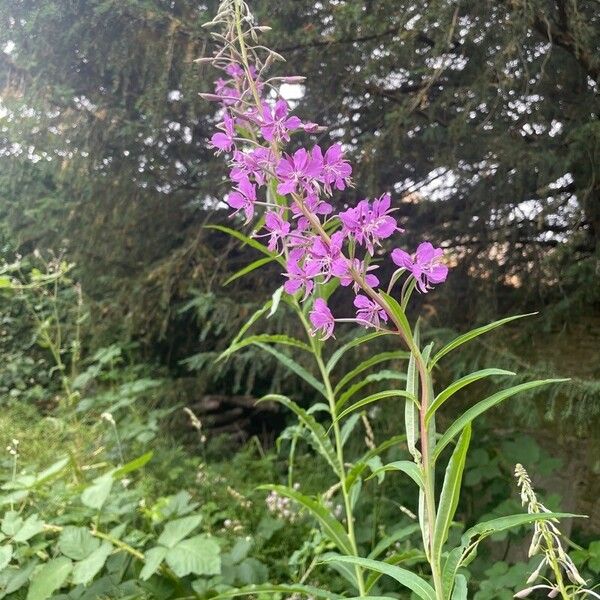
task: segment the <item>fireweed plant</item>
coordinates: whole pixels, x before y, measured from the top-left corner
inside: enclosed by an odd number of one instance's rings
[[[317,391],[324,401],[306,410],[280,394],[267,396],[292,410],[308,433],[311,443],[334,472],[344,514],[336,517],[323,498],[304,496],[296,487],[268,486],[271,490],[298,503],[314,517],[336,551],[320,557],[347,574],[352,596],[368,597],[381,574],[389,576],[423,600],[467,599],[467,582],[463,568],[474,558],[479,541],[495,532],[558,515],[552,513],[506,516],[467,529],[457,547],[447,547],[448,535],[457,508],[473,419],[502,401],[521,392],[562,380],[540,380],[507,388],[472,406],[442,432],[436,431],[435,414],[459,389],[490,376],[506,376],[514,373],[491,368],[469,374],[436,394],[432,374],[434,367],[447,354],[476,337],[520,317],[509,317],[464,334],[435,352],[433,343],[421,345],[418,322],[411,328],[405,312],[414,289],[423,294],[445,281],[449,272],[441,249],[424,240],[412,253],[396,247],[388,257],[397,268],[386,284],[380,281],[373,258],[382,254],[381,242],[403,232],[395,218],[390,193],[335,213],[330,197],[350,187],[352,170],[340,144],[286,150],[292,136],[300,131],[311,135],[321,128],[294,115],[278,91],[281,84],[300,84],[304,77],[268,77],[269,65],[283,58],[259,43],[259,34],[268,28],[257,26],[245,1],[224,0],[210,24],[218,47],[213,56],[199,59],[222,72],[213,92],[201,96],[219,104],[221,121],[209,144],[228,159],[232,189],[225,199],[238,221],[254,224],[251,236],[232,228],[216,226],[266,255],[232,277],[236,278],[275,260],[284,270],[284,284],[250,319],[221,358],[253,343],[274,355]],[[403,443],[413,459],[389,463],[374,471],[401,471],[419,488],[418,516],[424,554],[431,570],[429,580],[390,561],[377,560],[394,544],[394,539],[382,540],[375,551],[364,557],[356,541],[354,510],[366,473],[385,450]],[[405,431],[376,447],[352,464],[344,455],[344,443],[361,410],[383,399],[404,400]],[[282,335],[245,335],[262,315],[273,314],[282,300],[292,307],[307,334],[307,342]],[[364,374],[375,365],[400,359],[407,360],[407,369],[404,389],[387,389],[356,400],[359,391],[372,380]],[[340,377],[335,368],[348,350],[384,334],[397,339],[397,350],[375,354]],[[340,285],[353,291],[356,314],[352,319],[335,317],[328,304],[329,297]],[[350,321],[367,332],[325,356],[326,341],[333,338],[338,323]],[[237,594],[271,590],[328,598],[338,597],[329,591],[302,585],[252,587],[230,593]],[[285,345],[313,356],[317,377],[278,348]],[[436,494],[436,463],[447,460],[441,492]],[[325,425],[313,416],[316,410],[328,413],[329,424]],[[454,446],[448,460],[443,452]]]

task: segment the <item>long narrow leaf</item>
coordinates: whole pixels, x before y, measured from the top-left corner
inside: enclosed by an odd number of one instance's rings
[[[433,538],[432,551],[434,557],[440,558],[443,547],[448,537],[449,529],[455,514],[459,499],[463,473],[467,454],[471,436],[471,426],[469,422],[465,427],[450,459],[447,467],[440,497],[439,506],[436,518]]]
[[[487,377],[504,375],[511,376],[515,375],[514,372],[493,368],[489,368],[474,372],[459,379],[446,388],[436,397],[434,401],[429,407],[426,413],[426,422],[428,422],[438,409],[453,395],[466,386]]]
[[[419,432],[417,409],[413,401],[407,400],[405,403],[405,427],[408,449],[410,453],[417,462],[421,458],[416,446]],[[411,353],[407,370],[406,391],[416,398],[419,392],[419,385],[416,360],[415,356]],[[416,344],[419,344],[419,329],[417,324],[414,337]]]
[[[349,563],[389,576],[405,587],[412,591],[423,600],[436,600],[435,592],[431,585],[417,575],[406,569],[380,561],[352,556],[328,556],[324,558],[324,562],[331,562],[336,561]]]
[[[356,367],[348,373],[339,381],[334,390],[336,395],[344,386],[361,373],[370,368],[380,363],[392,360],[396,360],[409,357],[409,353],[404,351],[392,351],[390,352],[384,352],[377,354],[362,362]]]
[[[312,353],[312,349],[308,345],[301,341],[286,335],[280,334],[260,334],[247,337],[236,343],[229,346],[226,350],[221,353],[217,359],[219,361],[224,359],[243,348],[253,344],[280,344],[299,348],[307,352]]]
[[[327,363],[326,369],[329,374],[335,367],[339,361],[347,351],[371,340],[384,335],[389,335],[393,332],[383,331],[376,331],[358,337],[343,345],[334,352]]]
[[[347,489],[350,489],[357,477],[359,477],[369,466],[369,462],[376,457],[378,457],[386,450],[394,446],[402,444],[406,440],[406,436],[402,434],[391,437],[375,448],[370,450],[356,463],[347,471],[346,484]]]
[[[422,489],[424,489],[424,484],[421,471],[415,462],[405,460],[400,461],[395,461],[387,464],[373,471],[372,475],[370,475],[368,479],[374,477],[383,472],[394,471],[404,472],[407,475]]]
[[[501,517],[480,523],[467,530],[461,537],[461,544],[449,553],[444,566],[442,575],[444,598],[450,598],[458,570],[462,566],[471,560],[476,554],[477,545],[488,536],[517,527],[543,520],[566,518],[581,518],[585,516],[569,513],[537,513],[535,514],[518,514]]]
[[[353,551],[351,542],[346,531],[342,525],[323,505],[309,497],[302,494],[295,489],[279,485],[265,485],[258,488],[272,490],[283,496],[291,498],[307,509],[310,513],[319,523],[324,533],[336,546],[339,550],[345,554],[351,554]]]
[[[417,523],[404,527],[398,529],[382,539],[369,554],[367,558],[373,559],[377,558],[391,546],[402,540],[407,538],[420,530],[419,525]]]
[[[384,298],[392,312],[392,316],[399,325],[403,335],[407,340],[411,340],[412,334],[408,320],[404,311],[400,304],[391,296],[384,292],[380,292],[381,296]]]
[[[274,401],[280,403],[288,409],[295,413],[304,426],[310,431],[310,438],[313,446],[330,465],[336,475],[340,475],[340,468],[334,448],[322,425],[316,421],[314,417],[286,396],[275,394],[270,394],[260,399],[259,402],[266,401]]]
[[[360,400],[344,410],[337,416],[336,421],[338,421],[348,415],[357,410],[382,399],[398,397],[408,398],[412,402],[416,401],[413,395],[403,390],[397,390],[386,390],[372,394]]]
[[[256,260],[251,263],[238,271],[226,279],[223,284],[225,286],[240,278],[253,271],[260,268],[265,265],[275,261],[277,259],[274,257],[265,257]]]
[[[474,419],[496,405],[516,394],[545,385],[567,381],[569,379],[548,379],[524,383],[499,392],[478,403],[466,411],[446,430],[437,443],[432,455],[435,460],[446,446],[467,424],[471,423]]]
[[[348,401],[351,398],[360,390],[372,383],[384,380],[403,380],[407,377],[402,373],[387,370],[383,370],[369,375],[347,388],[339,397],[336,403],[336,411],[339,411]]]
[[[289,356],[267,344],[257,343],[257,346],[270,353],[289,369],[300,377],[324,396],[326,396],[324,385],[320,382],[308,371]]]
[[[438,361],[447,354],[452,351],[475,338],[514,320],[515,320],[535,315],[538,313],[530,313],[508,317],[499,320],[484,326],[479,327],[460,336],[443,347],[435,354],[430,363],[429,368],[433,368]]]
[[[283,594],[286,596],[291,596],[295,594],[303,595],[309,597],[323,598],[325,600],[339,600],[343,597],[323,589],[305,585],[297,584],[286,585],[284,584],[262,584],[258,585],[251,585],[228,590],[211,597],[214,600],[218,600],[242,596],[257,596],[261,594]]]
[[[282,257],[271,251],[263,244],[254,239],[234,229],[220,225],[207,225],[206,228],[216,230],[227,234],[237,239],[277,261],[281,264],[285,266],[285,261]]]

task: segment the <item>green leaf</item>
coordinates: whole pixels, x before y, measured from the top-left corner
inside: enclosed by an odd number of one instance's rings
[[[65,526],[58,539],[57,545],[62,554],[74,560],[82,560],[86,558],[100,547],[100,541],[92,535],[90,531],[85,527]]]
[[[102,545],[93,552],[86,558],[74,565],[72,576],[72,583],[75,585],[87,585],[100,571],[113,550],[113,546],[108,542],[105,541]]]
[[[496,533],[542,520],[579,517],[584,518],[586,516],[568,513],[537,513],[535,514],[519,514],[501,517],[480,523],[467,530],[461,537],[461,544],[449,553],[444,566],[442,576],[444,593],[444,597],[448,598],[455,582],[457,572],[461,565],[474,557],[479,543],[487,537]]]
[[[393,351],[389,352],[384,352],[377,354],[362,362],[342,378],[335,387],[334,392],[335,395],[348,383],[358,375],[371,367],[386,361],[404,359],[410,356],[409,352],[401,351]]]
[[[370,450],[356,463],[348,470],[346,478],[347,491],[352,487],[356,478],[361,476],[361,475],[369,466],[370,461],[374,458],[377,457],[386,450],[396,445],[399,445],[406,441],[406,436],[402,434],[391,437],[375,448]]]
[[[370,384],[386,380],[405,380],[405,374],[388,370],[383,370],[368,375],[349,387],[341,394],[336,402],[336,411],[338,411],[359,391]]]
[[[48,562],[33,574],[27,596],[27,600],[45,600],[49,597],[64,584],[72,569],[72,564],[71,560],[65,557],[59,557]]]
[[[372,559],[376,559],[393,545],[400,541],[409,537],[420,530],[419,525],[415,523],[406,527],[402,527],[397,529],[393,532],[379,541],[373,550],[369,553],[368,558]]]
[[[411,328],[404,311],[400,304],[392,297],[384,292],[379,291],[380,295],[384,298],[392,312],[391,316],[398,325],[406,340],[412,340],[412,335]]]
[[[236,343],[231,345],[218,356],[217,361],[220,361],[243,348],[253,344],[263,347],[265,343],[274,344],[280,344],[299,348],[308,352],[312,353],[312,349],[308,345],[301,341],[286,335],[280,334],[258,334],[243,339]]]
[[[322,504],[309,497],[302,494],[296,490],[285,486],[277,485],[267,485],[258,487],[262,489],[272,490],[283,496],[288,497],[294,500],[299,504],[307,509],[313,517],[317,520],[326,536],[336,545],[339,550],[346,554],[351,554],[353,551],[351,542],[346,531],[342,525]]]
[[[270,353],[285,366],[301,378],[324,396],[326,396],[324,385],[320,382],[308,371],[290,357],[282,352],[277,350],[274,348],[265,344],[257,343],[260,348]]]
[[[355,414],[347,420],[341,429],[340,435],[342,447],[345,445],[360,419],[361,418],[360,414]]]
[[[44,470],[40,472],[36,475],[35,480],[31,487],[35,487],[40,485],[44,483],[53,477],[61,472],[66,468],[70,461],[69,457],[66,457],[59,460]]]
[[[218,543],[214,540],[203,536],[196,536],[179,542],[175,547],[169,549],[165,557],[165,561],[178,577],[184,577],[192,573],[198,575],[215,575],[220,574],[221,569],[220,550]]]
[[[294,413],[305,427],[309,430],[310,434],[309,440],[311,444],[328,463],[336,474],[340,474],[340,468],[334,448],[323,426],[309,413],[286,396],[275,394],[269,394],[258,401],[274,401],[281,404]]]
[[[391,398],[408,398],[410,402],[414,402],[414,397],[408,392],[404,390],[393,389],[391,390],[386,390],[372,394],[360,400],[344,410],[337,416],[336,421],[340,420],[349,414],[366,406],[382,399]]]
[[[376,469],[368,479],[378,475],[379,473],[391,471],[398,471],[403,472],[407,475],[422,489],[424,489],[424,483],[422,477],[421,471],[418,466],[414,462],[406,460],[396,461],[389,463],[378,469]]]
[[[42,531],[43,531],[44,525],[43,521],[39,518],[37,514],[32,514],[24,521],[22,526],[13,537],[13,541],[18,542],[24,542],[30,539]]]
[[[235,345],[239,342],[254,323],[255,323],[266,313],[273,307],[273,300],[269,299],[263,306],[255,311],[245,322],[240,329],[238,333],[231,342],[230,347]]]
[[[291,596],[295,594],[318,598],[322,598],[325,600],[341,600],[342,596],[322,589],[300,584],[287,585],[265,584],[259,585],[252,585],[225,591],[211,597],[211,600],[218,600],[240,596],[260,596],[260,594],[283,594],[286,596]]]
[[[432,457],[434,461],[446,446],[464,427],[489,409],[516,394],[545,385],[567,381],[569,379],[546,379],[521,384],[499,392],[478,403],[460,415],[460,417],[446,430],[437,443],[434,449]]]
[[[195,529],[199,525],[202,520],[202,515],[193,515],[167,522],[162,532],[157,541],[157,543],[170,548],[174,547],[177,543],[183,539]]]
[[[439,506],[436,517],[432,547],[433,556],[439,559],[444,545],[448,537],[448,533],[458,505],[463,473],[471,436],[471,425],[467,424],[464,429],[447,466],[439,502]]]
[[[112,476],[115,479],[119,479],[130,473],[143,467],[152,459],[153,455],[153,451],[149,451],[124,465],[113,471]]]
[[[434,356],[429,365],[431,370],[440,359],[450,352],[475,338],[514,320],[515,320],[535,315],[538,313],[534,312],[505,318],[475,329],[460,336],[440,349]]]
[[[459,574],[456,578],[455,585],[452,593],[451,600],[468,600],[467,596],[468,592],[467,581],[465,575]]]
[[[13,548],[11,544],[7,544],[0,547],[0,571],[4,570],[9,564],[12,558],[13,554]]]
[[[145,581],[149,579],[159,568],[169,549],[162,546],[158,546],[148,550],[145,554],[145,560],[144,565],[140,573],[140,578]]]
[[[113,482],[113,478],[111,474],[107,474],[95,479],[92,484],[84,490],[81,496],[81,499],[84,505],[96,510],[100,510],[109,496]]]
[[[578,514],[568,513],[551,513],[521,514],[511,515],[497,518],[484,522],[480,523],[465,531],[461,539],[461,543],[469,543],[473,538],[477,536],[481,539],[490,535],[516,527],[542,520],[572,518],[587,518],[587,516]]]
[[[257,269],[276,260],[276,257],[267,257],[261,258],[254,261],[245,267],[239,270],[224,281],[223,284],[225,286],[236,280]]]
[[[420,454],[416,447],[419,435],[419,430],[417,408],[413,400],[407,399],[405,403],[405,429],[407,437],[407,444],[409,452],[417,462],[420,460]],[[407,370],[406,390],[413,398],[417,398],[419,391],[419,383],[417,369],[416,357],[411,353]],[[419,331],[417,326],[415,329],[415,343],[419,344]]]
[[[431,585],[417,575],[406,569],[380,561],[352,556],[328,556],[323,559],[324,562],[331,562],[336,561],[349,563],[367,569],[389,576],[412,591],[423,600],[436,600],[435,592]]]
[[[493,368],[489,368],[474,372],[459,379],[450,385],[441,392],[427,410],[425,419],[427,423],[435,413],[445,402],[448,399],[464,387],[475,382],[487,377],[504,375],[511,376],[515,375],[514,372]]]
[[[379,331],[375,332],[372,332],[358,337],[343,345],[334,352],[327,363],[326,370],[329,374],[333,370],[339,361],[347,351],[360,345],[383,335],[389,335],[393,333],[388,331]]]
[[[267,256],[285,266],[285,262],[283,258],[272,252],[263,244],[252,238],[234,229],[219,225],[207,225],[206,228],[220,231],[229,235],[241,241],[251,247],[259,251]]]

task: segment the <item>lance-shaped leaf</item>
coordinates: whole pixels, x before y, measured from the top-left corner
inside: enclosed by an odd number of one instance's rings
[[[401,461],[395,461],[387,464],[377,469],[370,475],[368,479],[374,477],[383,472],[394,471],[404,472],[407,475],[422,489],[424,489],[424,484],[421,471],[414,461],[403,460]]]
[[[377,558],[391,546],[409,537],[420,530],[419,524],[413,524],[408,526],[399,528],[394,531],[390,534],[379,541],[373,550],[369,553],[368,558],[373,559]]]
[[[368,468],[371,460],[378,456],[386,450],[394,446],[402,444],[406,439],[406,435],[396,435],[398,436],[393,436],[375,448],[370,450],[357,462],[348,470],[346,478],[346,487],[348,491],[353,484],[356,478],[361,476],[364,471]]]
[[[366,370],[376,365],[387,361],[404,359],[409,357],[409,353],[404,351],[392,351],[388,352],[384,352],[377,354],[362,362],[356,367],[349,372],[339,381],[334,390],[335,395],[336,394],[353,379]]]
[[[276,359],[310,385],[325,397],[326,397],[326,393],[324,385],[320,382],[307,370],[286,354],[276,349],[269,345],[258,342],[257,346],[273,355]]]
[[[335,544],[338,549],[345,554],[353,554],[352,544],[345,529],[342,525],[330,512],[323,504],[309,497],[302,494],[295,489],[279,485],[263,485],[258,488],[261,489],[272,490],[281,495],[292,499],[308,510],[311,515],[315,518],[320,525],[325,535]]]
[[[414,573],[406,569],[380,561],[352,556],[333,556],[329,555],[322,560],[325,562],[332,562],[336,561],[348,563],[386,575],[392,578],[402,585],[410,590],[423,600],[436,600],[435,592],[429,583]]]
[[[435,524],[432,547],[433,556],[439,560],[442,552],[443,546],[447,539],[449,530],[456,511],[459,499],[463,473],[467,454],[471,436],[471,426],[469,423],[464,429],[447,466],[439,503]]]
[[[311,444],[330,465],[337,476],[340,472],[340,468],[334,448],[323,426],[309,413],[286,396],[275,394],[269,394],[258,401],[274,401],[280,403],[295,414],[301,422],[309,431]]]
[[[236,272],[225,280],[222,284],[225,286],[242,277],[255,270],[260,268],[265,265],[275,261],[277,259],[274,257],[264,257],[254,261],[248,265],[241,269]]]
[[[250,237],[234,229],[225,226],[217,225],[207,225],[206,228],[220,231],[229,235],[239,240],[266,255],[274,260],[277,260],[280,264],[285,265],[285,261],[282,257],[271,251],[265,245]]]
[[[534,514],[519,514],[496,518],[476,525],[466,531],[461,538],[461,544],[449,553],[443,568],[442,575],[444,598],[450,598],[459,568],[467,564],[476,556],[477,546],[485,538],[497,533],[538,521],[565,518],[585,518],[585,516],[569,513],[536,513]]]
[[[426,422],[428,422],[438,409],[452,396],[466,386],[487,377],[505,375],[512,376],[516,373],[506,370],[493,368],[489,368],[474,372],[459,379],[450,385],[437,395],[434,401],[427,410],[426,415]]]
[[[407,439],[408,450],[415,460],[419,460],[420,454],[416,447],[419,434],[418,413],[414,402],[407,399],[405,403],[405,428]],[[417,398],[419,391],[419,383],[418,378],[417,365],[415,356],[411,352],[407,371],[406,390],[413,398]],[[419,344],[419,330],[417,325],[415,332],[415,343]]]
[[[321,598],[325,600],[339,600],[343,598],[342,596],[322,589],[306,585],[296,584],[289,585],[283,584],[261,584],[259,585],[251,585],[224,591],[212,597],[212,600],[218,600],[242,596],[260,596],[260,594],[283,594],[288,597],[296,594],[309,597]]]
[[[568,381],[568,379],[548,379],[524,383],[499,392],[478,403],[466,411],[446,430],[437,443],[433,452],[433,459],[435,460],[446,446],[464,427],[486,411],[512,396],[544,385]]]
[[[392,314],[390,315],[398,325],[405,339],[410,340],[412,336],[411,329],[407,318],[405,312],[401,306],[392,296],[380,291],[380,294],[386,302]]]
[[[278,344],[296,347],[308,352],[312,352],[312,349],[305,343],[295,338],[282,334],[260,334],[256,335],[250,336],[230,345],[226,350],[221,353],[217,359],[219,361],[224,359],[243,348],[253,344],[257,345],[264,344]]]
[[[366,406],[382,399],[391,398],[397,398],[401,397],[406,398],[408,402],[416,403],[416,400],[412,394],[404,390],[391,389],[393,390],[386,390],[372,394],[360,400],[344,410],[337,416],[336,421],[340,420],[349,414]]]
[[[512,321],[523,318],[535,315],[538,313],[532,313],[517,315],[501,319],[492,323],[472,330],[458,337],[440,349],[433,357],[429,364],[429,369],[433,368],[438,361],[447,354],[464,344],[484,334]]]
[[[393,333],[388,331],[378,331],[374,332],[371,332],[353,339],[340,347],[333,353],[326,365],[327,372],[330,373],[335,367],[344,354],[350,350],[369,341],[384,335],[389,335]]]
[[[356,393],[373,382],[380,381],[383,379],[403,379],[404,377],[400,374],[395,374],[391,377],[389,377],[384,373],[379,373],[375,374],[371,374],[350,386],[340,395],[336,402],[336,412],[339,412]]]

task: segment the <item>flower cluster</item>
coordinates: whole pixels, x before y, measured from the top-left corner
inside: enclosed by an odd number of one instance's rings
[[[351,286],[355,294],[356,321],[367,327],[381,328],[391,319],[376,288],[381,285],[371,261],[382,245],[382,241],[402,232],[393,214],[390,194],[386,193],[372,201],[366,199],[336,214],[331,202],[332,194],[345,191],[351,184],[352,167],[345,157],[342,144],[335,143],[326,148],[316,145],[286,152],[285,147],[295,132],[312,133],[319,130],[318,126],[290,114],[289,104],[277,95],[277,82],[297,82],[303,78],[294,77],[265,79],[263,75],[271,59],[270,54],[264,64],[255,53],[250,53],[254,64],[245,59],[247,52],[231,50],[236,44],[244,44],[243,38],[232,31],[230,45],[221,49],[211,61],[224,75],[216,81],[214,94],[202,94],[206,99],[220,102],[221,120],[209,143],[217,153],[228,154],[232,189],[225,199],[235,215],[242,212],[247,222],[253,221],[258,206],[264,207],[264,236],[268,238],[268,249],[283,256],[286,266],[284,289],[287,294],[297,294],[302,303],[310,299],[312,306],[309,315],[314,332],[324,339],[333,336],[336,320],[325,300],[319,294],[320,285],[335,277],[342,286]],[[412,255],[399,248],[392,251],[391,258],[398,268],[394,281],[404,272],[414,279],[418,290],[424,293],[447,278],[448,269],[443,263],[443,251],[424,241]]]

